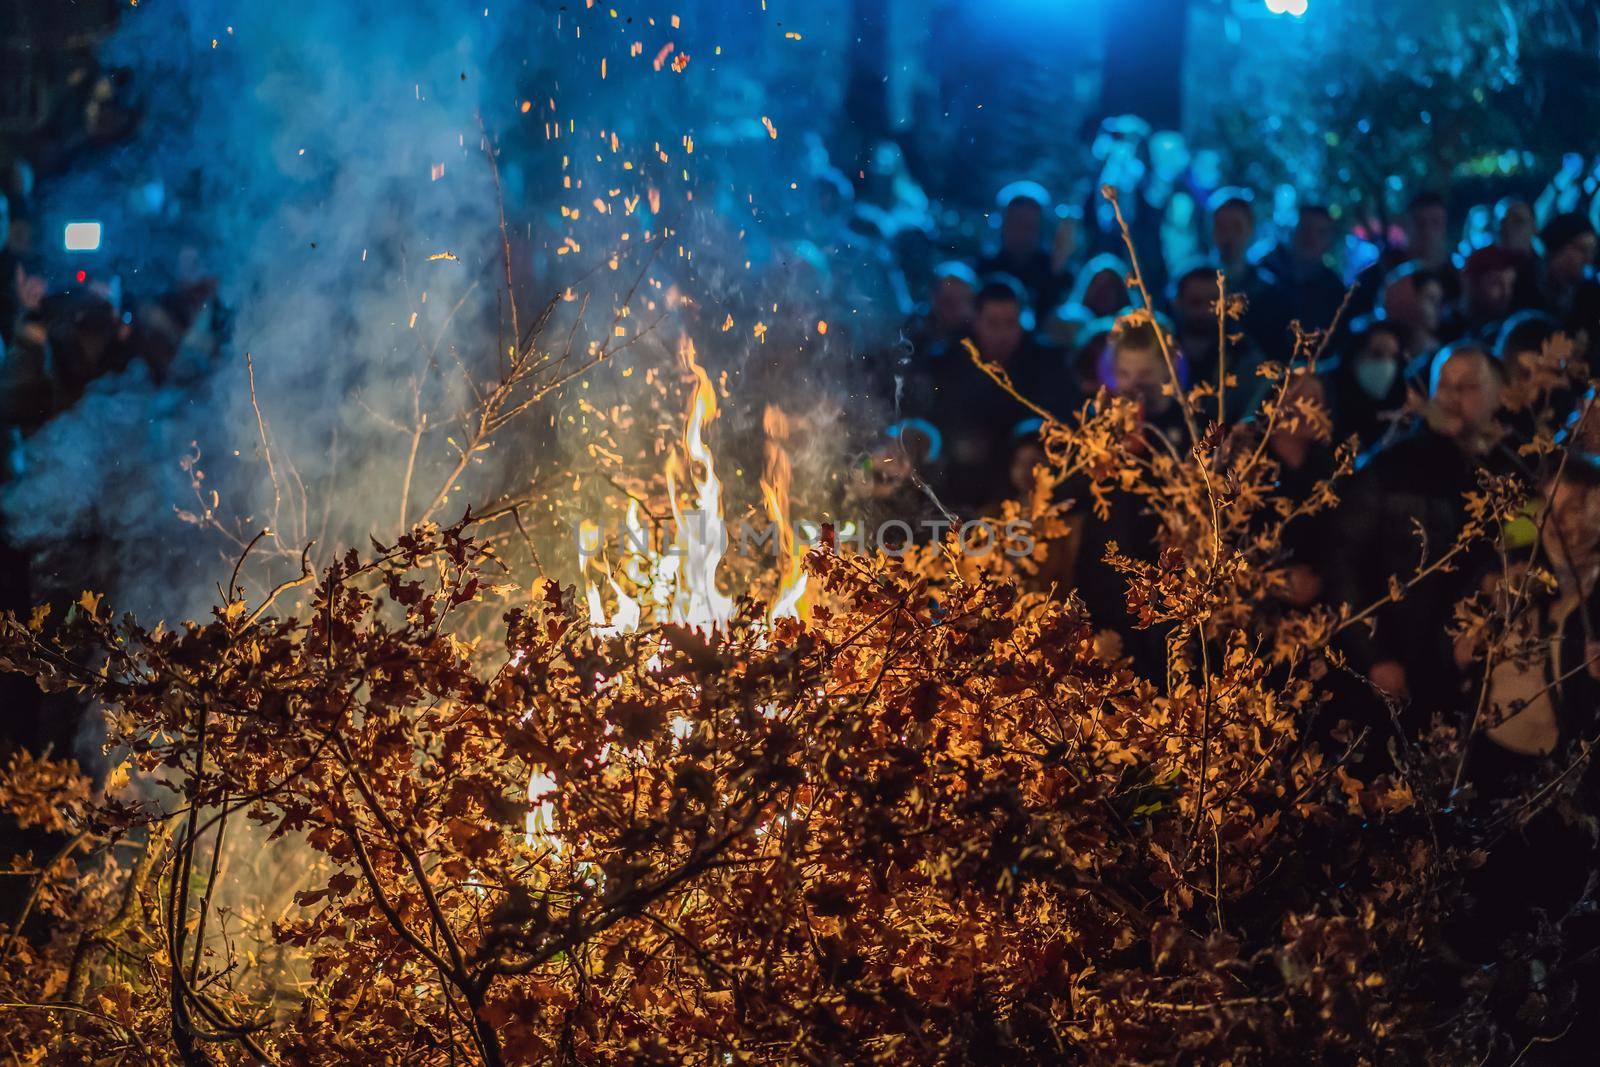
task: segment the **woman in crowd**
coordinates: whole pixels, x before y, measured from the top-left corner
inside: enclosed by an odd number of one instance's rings
[[[1332,402],[1340,436],[1356,436],[1363,451],[1376,447],[1395,434],[1406,412],[1408,393],[1403,374],[1407,356],[1398,329],[1381,319],[1367,319],[1360,323],[1351,337],[1346,351],[1331,372]]]

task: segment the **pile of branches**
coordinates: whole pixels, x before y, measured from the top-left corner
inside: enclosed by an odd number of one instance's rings
[[[1444,724],[1405,745],[1347,724],[1328,683],[1347,674],[1336,639],[1376,609],[1270,608],[1284,575],[1283,524],[1336,502],[1331,485],[1297,506],[1278,499],[1265,435],[1286,424],[1328,433],[1327,416],[1292,385],[1313,368],[1276,366],[1256,432],[1199,426],[1215,394],[1201,384],[1183,402],[1197,432],[1187,454],[1154,446],[1134,404],[1109,397],[1043,430],[1048,457],[1031,500],[1009,506],[1041,530],[1036,558],[1065,523],[1064,483],[1083,488],[1088,506],[1131,491],[1159,518],[1161,550],[1153,563],[1117,554],[1134,617],[1166,635],[1166,676],[1140,677],[1074,596],[1032,588],[1039,559],[931,546],[902,558],[841,554],[826,542],[807,558],[815,604],[808,619],[768,622],[751,599],[715,634],[662,623],[624,634],[597,631],[575,589],[515,581],[472,515],[336,559],[309,583],[296,610],[227,587],[211,619],[168,630],[117,615],[88,593],[57,619],[44,609],[0,623],[0,665],[101,705],[117,770],[101,782],[52,757],[14,755],[0,780],[0,804],[14,822],[58,835],[59,849],[18,864],[27,903],[1,930],[0,1051],[18,1062],[351,1064],[1173,1062],[1466,1062],[1524,1051],[1568,1025],[1583,961],[1565,958],[1562,917],[1469,961],[1450,934],[1490,842],[1488,823],[1453,791],[1467,730]],[[1490,537],[1525,504],[1527,486],[1485,481],[1462,541]],[[1549,783],[1539,805],[1560,803],[1579,775]]]

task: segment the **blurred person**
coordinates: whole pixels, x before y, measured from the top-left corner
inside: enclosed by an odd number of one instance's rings
[[[1079,284],[1075,286],[1069,302],[1081,307],[1095,318],[1118,314],[1134,302],[1127,281],[1130,272],[1127,263],[1118,256],[1103,254],[1090,260],[1082,273]]]
[[[1546,349],[1561,332],[1557,323],[1542,312],[1530,310],[1516,313],[1504,322],[1495,341],[1494,350],[1507,378],[1501,420],[1506,425],[1510,439],[1518,446],[1531,443],[1543,429],[1558,429],[1577,413],[1579,393],[1571,378],[1572,360],[1559,358],[1560,347]],[[1548,455],[1541,452],[1530,458],[1530,473],[1538,475],[1560,460],[1559,455]]]
[[[1512,309],[1516,276],[1519,262],[1514,254],[1496,245],[1488,245],[1475,251],[1468,257],[1461,273],[1462,293],[1459,301],[1441,313],[1439,339],[1446,343],[1467,339],[1490,345],[1499,331],[1500,325]]]
[[[1277,495],[1297,506],[1305,503],[1334,472],[1336,463],[1332,447],[1314,419],[1304,417],[1300,407],[1308,405],[1328,416],[1328,392],[1321,378],[1303,368],[1292,378],[1284,393],[1283,405],[1266,438],[1266,454],[1277,463]],[[1319,601],[1332,583],[1331,568],[1340,533],[1333,512],[1325,511],[1298,517],[1283,527],[1284,582],[1280,597],[1291,607],[1304,609]]]
[[[1582,354],[1593,352],[1600,337],[1600,282],[1596,281],[1593,265],[1597,248],[1596,232],[1587,218],[1574,212],[1555,216],[1540,233],[1543,252],[1540,291],[1542,309],[1551,314],[1574,338]]]
[[[864,176],[861,201],[880,210],[889,222],[888,232],[892,241],[903,230],[909,228],[928,230],[933,226],[928,196],[910,172],[903,150],[895,141],[886,139],[878,143],[873,151],[871,163]]]
[[[10,231],[8,237],[0,236],[0,259],[8,255],[29,263],[37,253],[35,220],[36,206],[34,198],[35,178],[33,168],[21,159],[12,162],[0,192],[0,199],[9,200]]]
[[[816,174],[811,181],[811,206],[804,220],[810,239],[828,260],[832,282],[831,301],[848,312],[850,322],[860,323],[869,339],[891,336],[893,328],[904,321],[911,311],[909,293],[902,273],[880,232],[872,232],[856,214],[853,188],[841,172],[829,167]]]
[[[1050,342],[1068,349],[1078,345],[1083,327],[1091,321],[1119,314],[1133,302],[1128,283],[1129,268],[1123,258],[1104,252],[1090,259],[1079,273],[1071,292],[1050,317],[1044,328]]]
[[[939,430],[924,419],[902,419],[888,427],[884,436],[851,464],[844,487],[851,505],[870,509],[869,514],[889,516],[909,522],[914,526],[935,505],[922,486],[942,483],[942,436]]]
[[[1438,332],[1446,291],[1439,278],[1417,261],[1407,261],[1394,269],[1385,279],[1382,292],[1381,315],[1399,334],[1406,350],[1416,356],[1430,354],[1439,347]]]
[[[975,365],[964,345],[941,364],[930,412],[931,420],[945,436],[946,466],[941,495],[951,507],[974,508],[992,499],[1005,479],[1011,429],[1036,413],[997,384],[986,372]],[[1070,402],[1067,377],[1059,363],[1048,358],[1033,341],[1028,326],[1031,316],[1021,284],[1014,279],[997,276],[987,279],[978,292],[969,341],[978,358],[1004,372],[1019,395],[1059,415]]]
[[[1459,280],[1452,262],[1448,229],[1448,212],[1444,196],[1434,192],[1423,192],[1414,197],[1408,207],[1406,223],[1407,243],[1407,258],[1416,261],[1439,280],[1447,299],[1454,300],[1459,294]]]
[[[1514,309],[1536,308],[1540,303],[1539,288],[1539,261],[1536,254],[1535,241],[1537,226],[1533,210],[1526,200],[1516,197],[1504,197],[1495,204],[1493,213],[1494,245],[1515,259],[1516,266],[1512,304]]]
[[[1101,384],[1101,366],[1117,322],[1114,317],[1107,316],[1088,320],[1077,333],[1078,346],[1070,352],[1068,360],[1069,371],[1078,397],[1083,398],[1093,397]]]
[[[1376,260],[1357,275],[1351,307],[1352,313],[1365,314],[1380,303],[1392,272],[1406,262],[1415,262],[1439,282],[1444,302],[1454,302],[1460,296],[1460,280],[1451,259],[1447,203],[1442,195],[1432,191],[1424,191],[1415,195],[1409,203],[1403,220],[1404,246],[1383,248]]]
[[[1255,240],[1255,211],[1248,191],[1239,189],[1218,190],[1217,197],[1211,207],[1211,246],[1214,257],[1228,276],[1230,286],[1243,291],[1254,277],[1256,266],[1248,260],[1248,254]]]
[[[933,417],[936,396],[944,379],[954,373],[958,375],[969,360],[960,343],[971,334],[979,282],[976,273],[963,262],[952,260],[935,267],[928,303],[922,314],[908,323],[901,340],[891,354],[890,383],[896,411],[926,417]]]
[[[1008,466],[1008,480],[1012,499],[1025,500],[1031,496],[1037,485],[1036,469],[1047,462],[1047,456],[1038,434],[1041,420],[1032,420],[1017,424],[1013,431],[1013,445]]]
[[[21,255],[12,247],[13,223],[11,200],[5,193],[0,192],[0,342],[9,347],[15,343],[18,329],[25,314],[38,311],[44,293],[44,281],[28,271]]]
[[[1126,255],[1126,246],[1112,206],[1100,193],[1104,187],[1115,189],[1124,219],[1141,258],[1151,260],[1146,264],[1147,278],[1153,290],[1160,287],[1164,271],[1159,259],[1161,214],[1146,207],[1141,193],[1150,169],[1147,151],[1152,129],[1148,122],[1134,114],[1110,115],[1101,121],[1091,145],[1091,154],[1098,169],[1088,189],[1082,213],[1085,230],[1085,245],[1091,254],[1107,252]]]
[[[1394,326],[1383,319],[1368,317],[1355,324],[1343,355],[1330,373],[1338,434],[1340,438],[1355,435],[1362,451],[1378,446],[1396,433],[1406,413],[1409,394],[1404,374],[1407,357],[1401,336]]]
[[[1025,321],[1027,314],[1026,298],[1016,280],[1006,277],[989,279],[975,299],[971,335],[980,356],[986,361],[1008,369],[1013,366],[1028,339]]]
[[[44,315],[47,292],[43,278],[28,272],[21,257],[10,247],[11,227],[10,200],[0,192],[0,358],[0,433],[6,436],[0,447],[8,466],[16,454],[13,437],[38,426],[55,411],[55,389],[51,381],[51,359],[49,337]],[[6,477],[9,466],[0,469],[0,481]]]
[[[1531,259],[1534,251],[1535,221],[1532,207],[1524,200],[1517,197],[1504,197],[1495,204],[1493,214],[1495,245],[1512,255]]]
[[[1505,370],[1510,384],[1515,385],[1532,380],[1535,362],[1543,351],[1545,345],[1559,330],[1554,320],[1542,312],[1530,310],[1519,312],[1504,321],[1495,341],[1495,353]]]
[[[1161,130],[1152,135],[1149,142],[1150,175],[1144,190],[1144,199],[1161,217],[1160,247],[1163,263],[1170,267],[1195,260],[1202,254],[1198,224],[1202,214],[1192,165],[1194,159],[1182,134],[1172,130]]]
[[[1186,387],[1186,366],[1180,355],[1175,355],[1174,365],[1179,377],[1175,381],[1162,349],[1156,327],[1147,321],[1136,325],[1121,320],[1114,330],[1101,362],[1101,383],[1110,393],[1137,402],[1146,424],[1173,442],[1182,442],[1186,432],[1178,390]]]
[[[1518,757],[1537,758],[1553,755],[1559,743],[1590,735],[1600,697],[1600,601],[1596,597],[1600,566],[1600,470],[1594,457],[1575,452],[1542,486],[1542,520],[1538,524],[1540,548],[1556,580],[1556,588],[1547,595],[1536,592],[1534,610],[1523,615],[1525,654],[1500,658],[1488,675],[1481,737],[1498,749]],[[1462,636],[1454,645],[1457,667],[1467,670],[1480,653],[1471,634]],[[1494,775],[1505,775],[1519,761],[1500,759]],[[1475,779],[1485,778],[1485,765],[1480,762]]]
[[[132,330],[121,318],[120,309],[104,294],[86,288],[49,296],[44,313],[48,322],[50,363],[49,369],[54,391],[53,409],[59,411],[73,405],[96,378],[126,369],[136,352],[128,343]],[[160,368],[152,364],[152,368],[159,375]]]
[[[1535,795],[1576,767],[1583,769],[1572,799],[1592,802],[1600,778],[1592,764],[1583,767],[1600,703],[1600,591],[1600,457],[1575,451],[1560,471],[1540,483],[1539,543],[1529,552],[1554,574],[1554,587],[1523,581],[1530,559],[1490,560],[1479,590],[1504,604],[1506,582],[1528,589],[1528,597],[1512,616],[1509,640],[1491,662],[1477,635],[1469,632],[1454,642],[1455,666],[1470,679],[1469,698],[1459,726],[1472,735],[1464,766],[1470,788],[1461,795],[1467,805],[1481,799],[1485,810]],[[1475,962],[1494,959],[1494,947],[1514,936],[1533,937],[1550,915],[1576,914],[1593,884],[1593,829],[1566,805],[1520,805],[1516,829],[1491,843],[1484,861],[1471,874],[1449,937]],[[1547,1062],[1585,1063],[1590,1059],[1569,1048]],[[1594,989],[1579,987],[1575,996],[1592,1004]],[[1593,927],[1577,946],[1594,946]]]
[[[1478,489],[1480,471],[1508,473],[1515,464],[1501,446],[1502,431],[1496,420],[1503,384],[1497,362],[1480,347],[1464,344],[1441,351],[1433,360],[1427,414],[1412,434],[1378,451],[1352,481],[1339,510],[1343,556],[1339,569],[1342,598],[1356,611],[1387,599],[1392,582],[1411,583],[1399,602],[1387,601],[1377,613],[1374,631],[1348,632],[1351,664],[1392,700],[1411,702],[1410,730],[1425,727],[1431,715],[1457,707],[1461,678],[1447,634],[1454,604],[1471,589],[1466,575],[1476,573],[1484,545],[1469,550],[1459,567],[1412,582],[1425,543],[1430,560],[1450,549],[1468,518],[1465,495]]]
[[[1502,430],[1496,422],[1504,381],[1503,372],[1497,360],[1482,347],[1471,344],[1460,344],[1443,350],[1433,359],[1430,377],[1430,396],[1433,402],[1428,421],[1432,428],[1466,454],[1481,457],[1489,454],[1502,435]]]
[[[1211,206],[1212,255],[1225,274],[1227,291],[1244,295],[1248,305],[1239,327],[1269,356],[1282,351],[1286,346],[1289,315],[1277,287],[1275,277],[1249,257],[1257,235],[1253,194],[1242,188],[1225,187],[1214,194]]]
[[[1344,297],[1345,285],[1329,264],[1338,236],[1337,226],[1328,208],[1319,204],[1305,204],[1300,207],[1288,241],[1277,246],[1261,260],[1261,267],[1273,276],[1273,296],[1281,314],[1291,322],[1298,321],[1305,331],[1326,330],[1332,326]],[[1286,346],[1276,353],[1280,359],[1292,354]],[[1284,337],[1283,345],[1292,346],[1292,337]]]
[[[1217,265],[1200,263],[1183,271],[1176,280],[1172,302],[1175,323],[1174,337],[1194,380],[1216,383],[1218,375],[1222,340],[1219,336]],[[1257,396],[1259,379],[1255,372],[1261,361],[1261,353],[1247,334],[1241,334],[1238,322],[1229,320],[1225,327],[1227,336],[1239,338],[1228,343],[1226,353],[1227,374],[1234,380],[1227,385],[1225,421],[1235,421],[1248,412]]]
[[[1037,475],[1038,468],[1050,465],[1040,434],[1043,420],[1036,417],[1018,422],[1012,429],[1008,445],[1006,476],[997,495],[980,512],[987,516],[1003,516],[1007,502],[1021,504],[1024,517],[1030,514],[1029,507],[1040,488]],[[1046,538],[1035,542],[1032,570],[1019,577],[1026,588],[1044,591],[1071,588],[1073,548],[1070,536]],[[1037,539],[1042,535],[1036,528],[1032,535]]]
[[[1051,248],[1046,243],[1045,223],[1051,199],[1044,187],[1033,181],[1017,181],[1002,188],[997,196],[1000,219],[997,245],[991,253],[980,260],[978,268],[980,274],[1006,274],[1022,282],[1032,307],[1052,307],[1070,280],[1054,261]]]
[[[933,354],[935,349],[947,349],[969,334],[976,308],[976,298],[979,286],[978,276],[972,268],[960,261],[952,260],[939,264],[934,270],[927,305],[922,314],[910,326],[907,337],[916,352],[926,355]]]
[[[1161,677],[1166,667],[1165,626],[1140,627],[1127,605],[1127,577],[1105,561],[1107,548],[1114,542],[1124,554],[1150,562],[1157,556],[1159,527],[1156,518],[1136,493],[1113,489],[1103,517],[1083,504],[1069,514],[1070,535],[1065,541],[1062,565],[1096,625],[1114,634],[1121,651],[1145,677]],[[1185,431],[1174,382],[1150,321],[1134,324],[1122,319],[1110,333],[1099,363],[1099,386],[1108,393],[1135,401],[1144,415],[1146,435],[1159,434],[1182,453]],[[1063,486],[1064,496],[1080,501],[1089,500],[1088,488],[1079,480]],[[1155,441],[1148,441],[1143,447],[1160,447]]]
[[[1475,250],[1493,244],[1492,229],[1492,206],[1485,204],[1474,204],[1468,210],[1461,238],[1452,257],[1462,261]]]

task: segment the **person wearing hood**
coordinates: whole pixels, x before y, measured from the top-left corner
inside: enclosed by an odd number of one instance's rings
[[[1044,332],[1051,343],[1065,349],[1077,347],[1083,339],[1082,332],[1085,325],[1095,320],[1116,316],[1133,302],[1128,283],[1130,269],[1124,260],[1108,252],[1092,257],[1079,273],[1076,282],[1067,298],[1053,312],[1044,326]]]

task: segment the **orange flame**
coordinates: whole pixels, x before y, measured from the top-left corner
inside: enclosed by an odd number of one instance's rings
[[[769,621],[781,618],[801,618],[807,579],[803,564],[803,551],[798,551],[790,518],[791,462],[784,444],[790,435],[790,422],[781,408],[769,405],[765,408],[763,421],[766,434],[764,471],[760,484],[767,515],[777,528],[778,546],[783,568],[778,594],[768,610]]]

